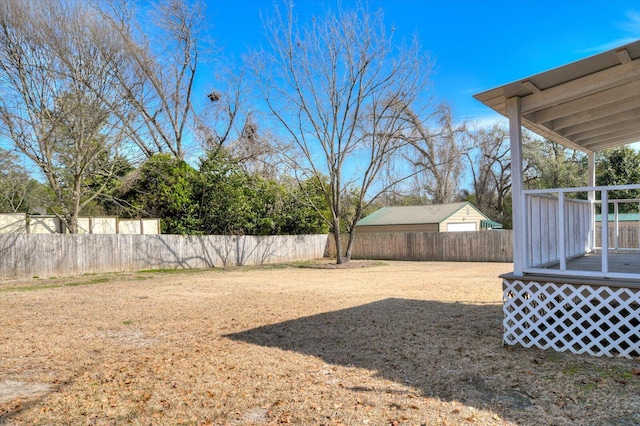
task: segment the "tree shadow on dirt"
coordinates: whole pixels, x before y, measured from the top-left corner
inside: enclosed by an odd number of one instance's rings
[[[472,305],[391,298],[368,304],[265,326],[225,336],[232,339],[253,344],[293,351],[318,357],[331,364],[359,367],[377,372],[377,376],[420,389],[424,396],[459,402],[481,409],[491,409],[506,418],[515,411],[523,413],[533,403],[525,392],[495,382],[490,378],[501,372],[504,356],[516,364],[518,355],[502,347],[502,314],[500,305]],[[353,391],[368,391],[363,387]]]

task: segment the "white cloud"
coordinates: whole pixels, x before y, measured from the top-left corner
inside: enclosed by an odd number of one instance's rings
[[[640,12],[633,10],[629,10],[626,14],[628,21],[624,22],[619,25],[622,30],[626,32],[631,36],[635,38],[640,38]]]
[[[583,50],[584,53],[598,53],[614,49],[620,46],[636,41],[640,38],[640,12],[635,10],[630,10],[626,12],[626,20],[617,24],[617,27],[620,29],[621,33],[618,38],[607,43]]]
[[[477,129],[488,129],[492,128],[495,124],[499,124],[508,127],[509,123],[507,118],[502,116],[496,113],[486,116],[470,117],[466,120],[468,124]]]
[[[610,42],[587,49],[582,50],[579,52],[588,53],[598,53],[608,51],[633,42],[639,40],[640,36],[638,37],[631,37],[619,38]]]

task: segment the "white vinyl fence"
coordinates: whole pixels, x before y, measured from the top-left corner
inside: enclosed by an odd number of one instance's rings
[[[190,236],[168,235],[128,235],[14,234],[0,234],[0,278],[16,278],[65,276],[96,273],[134,271],[150,269],[180,269],[207,268],[218,266],[255,265],[322,258],[325,254],[327,235],[261,236]]]
[[[130,219],[123,219],[116,217],[78,217],[78,234],[160,234],[160,219],[154,218]],[[47,234],[66,233],[66,232],[59,218],[54,216],[46,215],[34,215],[23,213],[0,213],[0,233]]]

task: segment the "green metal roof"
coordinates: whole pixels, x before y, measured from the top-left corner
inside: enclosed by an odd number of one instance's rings
[[[481,228],[484,229],[502,229],[503,225],[500,223],[490,220],[486,219],[488,220],[482,220],[481,223]]]
[[[484,216],[475,206],[468,202],[460,202],[456,203],[418,206],[406,206],[384,207],[378,210],[357,222],[356,226],[371,226],[394,225],[425,224],[439,224],[464,207],[469,206]]]
[[[635,212],[636,213],[620,213],[618,214],[618,218],[619,222],[632,221],[640,221],[640,217],[639,213]],[[615,218],[613,213],[609,213],[608,217],[608,221],[610,222],[614,222]],[[602,221],[601,214],[596,214],[595,217],[596,222],[600,222]]]

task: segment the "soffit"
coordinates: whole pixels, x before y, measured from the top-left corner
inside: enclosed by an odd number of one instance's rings
[[[526,78],[480,93],[473,97],[508,118],[507,100],[513,97],[520,97],[522,124],[531,131],[570,148],[593,152],[640,141],[640,40],[632,43]]]

